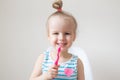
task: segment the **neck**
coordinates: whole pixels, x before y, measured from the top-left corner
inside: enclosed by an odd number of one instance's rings
[[[67,52],[69,51],[61,51],[60,54],[61,59],[62,58],[66,58],[70,56],[71,55]],[[56,58],[58,52],[55,50],[51,52],[53,57]]]
[[[68,55],[68,51],[64,51],[66,52],[60,52],[60,57],[66,57]]]
[[[67,61],[73,56],[66,51],[65,52],[61,52],[60,55],[59,59],[59,63],[62,63]],[[52,51],[50,54],[52,60],[56,60],[57,56],[57,51]]]

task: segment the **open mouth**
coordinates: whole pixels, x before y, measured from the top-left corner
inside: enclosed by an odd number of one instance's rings
[[[57,45],[63,47],[67,45],[67,43],[57,43]]]

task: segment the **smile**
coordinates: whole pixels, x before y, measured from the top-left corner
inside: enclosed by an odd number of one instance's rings
[[[68,44],[66,43],[58,43],[56,44],[62,47]]]

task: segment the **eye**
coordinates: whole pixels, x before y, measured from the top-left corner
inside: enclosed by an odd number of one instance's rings
[[[68,32],[66,32],[65,35],[70,35],[70,33]]]
[[[56,32],[52,34],[57,35],[60,34]]]

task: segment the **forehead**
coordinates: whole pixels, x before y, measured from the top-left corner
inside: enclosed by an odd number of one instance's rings
[[[48,28],[51,29],[58,30],[56,29],[61,30],[75,30],[75,25],[73,21],[70,17],[56,16],[52,16],[48,21]]]

